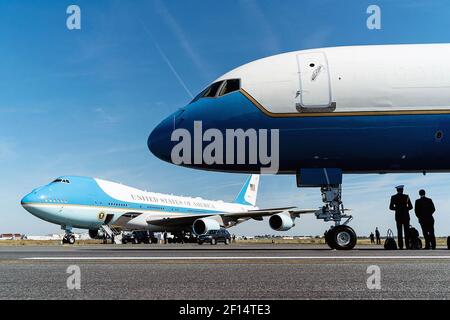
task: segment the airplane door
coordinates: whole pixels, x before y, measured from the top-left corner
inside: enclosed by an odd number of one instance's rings
[[[297,59],[299,70],[300,88],[297,95],[298,99],[296,105],[298,111],[329,111],[325,109],[335,108],[335,104],[332,103],[331,96],[330,78],[327,59],[325,53],[319,52],[314,52],[310,53],[297,54]]]

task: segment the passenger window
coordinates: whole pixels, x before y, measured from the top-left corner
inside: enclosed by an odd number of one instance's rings
[[[240,90],[240,79],[230,79],[229,81],[228,79],[221,89],[221,91],[219,94],[219,96],[221,96]]]
[[[223,81],[221,81],[213,84],[206,90],[203,96],[204,97],[209,97],[211,98],[216,97],[218,91],[221,87],[223,83]]]

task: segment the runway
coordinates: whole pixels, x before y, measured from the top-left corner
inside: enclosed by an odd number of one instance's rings
[[[178,299],[182,300],[201,299],[373,299],[450,299],[450,251],[445,249],[430,251],[387,251],[374,247],[362,246],[350,252],[333,251],[322,245],[244,245],[240,244],[211,246],[207,245],[202,246],[186,244],[182,245],[161,245],[117,246],[113,245],[97,246],[46,246],[0,247],[0,299]],[[81,290],[68,290],[68,266],[79,266]],[[367,287],[368,281],[372,284],[374,267],[380,272],[380,289]]]

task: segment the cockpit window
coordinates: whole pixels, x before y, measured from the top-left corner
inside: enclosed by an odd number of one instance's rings
[[[241,86],[240,79],[228,79],[230,80],[221,81],[214,83],[204,90],[194,98],[191,102],[192,103],[197,101],[202,98],[213,98],[225,95],[232,92],[239,91]]]
[[[69,184],[70,182],[70,181],[66,179],[61,179],[59,178],[55,180],[54,179],[53,183],[64,183]]]
[[[239,91],[240,89],[240,79],[229,79],[231,80],[227,80],[223,86],[222,86],[218,96],[222,96],[232,92]]]
[[[217,93],[221,87],[223,83],[223,81],[221,81],[213,84],[206,90],[202,97],[206,97],[213,98],[217,96]]]

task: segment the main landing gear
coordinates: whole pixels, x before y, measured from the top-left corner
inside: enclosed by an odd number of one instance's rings
[[[347,225],[353,218],[351,215],[347,215],[341,199],[342,195],[342,190],[341,185],[327,185],[321,187],[322,199],[325,205],[321,209],[316,212],[317,219],[321,219],[327,222],[333,221],[336,224],[326,232],[325,239],[330,248],[338,250],[349,250],[353,249],[357,241],[357,236],[354,230]],[[345,222],[341,223],[344,218]]]
[[[337,168],[304,168],[297,171],[297,186],[310,188],[313,187],[320,187],[323,202],[324,206],[315,213],[316,217],[327,222],[334,222],[334,226],[326,232],[325,239],[330,248],[338,250],[349,250],[353,249],[357,241],[357,237],[355,231],[347,225],[352,220],[352,216],[345,213],[345,209],[342,202],[342,180],[343,174],[341,169]]]

